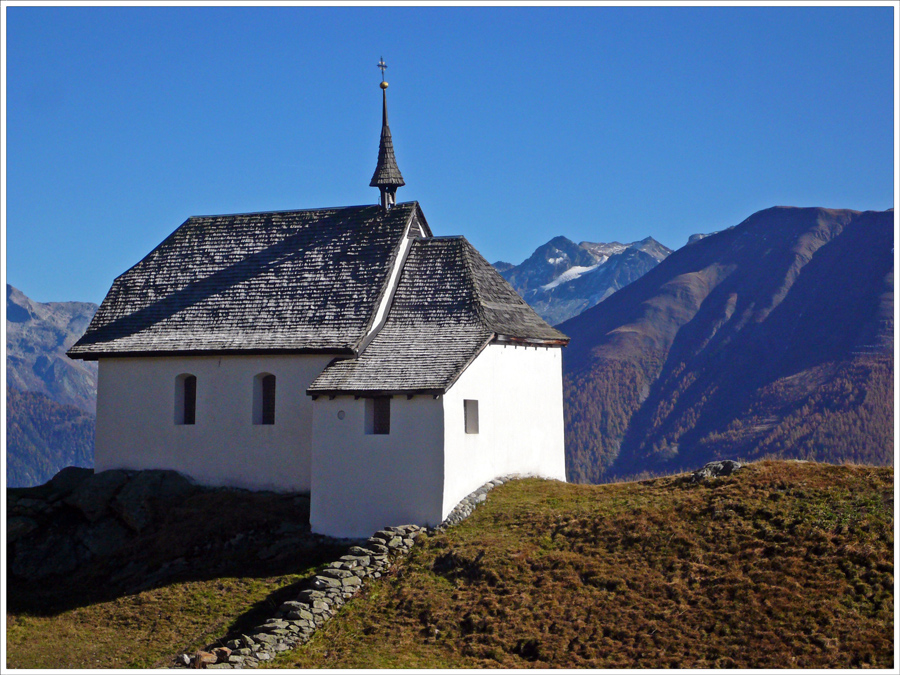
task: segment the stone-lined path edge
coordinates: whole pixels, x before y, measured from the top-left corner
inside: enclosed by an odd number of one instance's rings
[[[395,564],[412,549],[418,535],[424,532],[442,532],[466,519],[486,497],[489,490],[521,476],[507,475],[489,481],[462,499],[441,524],[434,528],[426,528],[416,525],[407,525],[387,527],[376,532],[364,542],[350,546],[346,554],[330,564],[306,583],[295,599],[282,603],[275,615],[237,638],[226,641],[217,640],[205,649],[192,654],[181,654],[175,658],[175,668],[191,667],[220,669],[255,668],[282,652],[289,651],[307,643],[315,633],[349,600],[359,593],[368,580],[378,578],[392,569]]]

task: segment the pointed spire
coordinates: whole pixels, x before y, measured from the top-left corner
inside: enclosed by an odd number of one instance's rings
[[[387,67],[382,58],[377,66],[382,70],[381,86],[383,94],[383,120],[377,165],[369,186],[380,188],[381,196],[381,204],[384,211],[389,209],[395,204],[395,194],[398,187],[405,185],[404,181],[397,165],[394,153],[391,134],[388,123],[388,117],[386,99],[386,91],[388,84],[384,79],[384,71]]]

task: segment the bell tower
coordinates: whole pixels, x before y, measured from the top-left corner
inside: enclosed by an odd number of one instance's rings
[[[380,84],[383,95],[383,118],[377,165],[370,186],[379,188],[381,195],[381,206],[384,211],[389,210],[395,203],[396,190],[405,184],[396,162],[388,119],[386,99],[386,91],[388,84],[384,78],[384,72],[387,67],[382,57],[378,65],[382,72],[382,80]]]

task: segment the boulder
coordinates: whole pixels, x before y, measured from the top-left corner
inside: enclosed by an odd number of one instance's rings
[[[217,662],[221,663],[224,662],[228,662],[230,657],[232,653],[232,650],[226,647],[217,647],[212,650],[212,652],[217,658]]]
[[[23,516],[15,516],[7,519],[7,542],[12,543],[28,534],[37,528],[37,522],[31,518]]]
[[[108,512],[109,503],[122,486],[128,481],[128,476],[124,471],[116,470],[111,470],[97,473],[77,486],[63,501],[68,504],[78,509],[91,522],[98,520]]]
[[[70,466],[62,469],[51,479],[47,485],[48,493],[47,497],[49,501],[55,501],[69,494],[82,483],[91,477],[94,473],[93,469]]]
[[[175,471],[167,470],[149,470],[137,472],[112,501],[112,508],[129,527],[138,533],[153,521],[159,510],[190,495],[199,489],[185,477]]]
[[[722,460],[707,463],[704,467],[694,472],[691,478],[693,483],[700,482],[708,478],[712,478],[726,476],[730,475],[742,467],[741,463],[731,460]]]
[[[12,561],[11,570],[15,575],[28,580],[40,579],[45,577],[67,573],[76,569],[87,557],[87,551],[76,547],[71,536],[55,534],[47,536],[39,537],[37,541],[21,540],[17,543],[15,556]]]
[[[204,651],[199,651],[194,655],[193,662],[194,668],[202,668],[211,664],[215,664],[217,661],[217,657],[212,653]]]
[[[85,547],[95,556],[107,556],[119,550],[128,543],[131,535],[129,531],[114,518],[110,517],[78,529],[78,538]]]

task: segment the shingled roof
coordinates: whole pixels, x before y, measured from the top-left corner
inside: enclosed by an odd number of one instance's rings
[[[388,119],[385,85],[383,89],[383,118],[378,158],[376,168],[370,183],[370,187],[400,187],[406,185],[404,181],[396,162]]]
[[[558,345],[568,343],[568,338],[545,323],[516,293],[492,266],[462,236],[415,240],[407,259],[385,325],[358,358],[337,360],[330,364],[308,389],[309,395],[342,394],[443,393],[452,385],[470,363],[492,340],[507,340]]]
[[[386,213],[379,205],[216,216],[191,217],[139,263],[116,279],[83,337],[67,353],[74,358],[95,359],[102,356],[268,352],[316,352],[355,353],[370,327],[408,225],[413,224],[413,236],[432,235],[417,202],[401,203]]]

